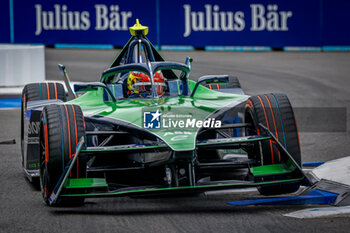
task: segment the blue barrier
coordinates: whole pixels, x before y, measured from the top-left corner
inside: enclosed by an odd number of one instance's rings
[[[113,45],[103,44],[55,44],[55,48],[64,49],[113,49]]]
[[[150,28],[149,38],[154,44],[168,48],[181,48],[200,47],[209,50],[221,50],[240,51],[249,46],[254,51],[254,47],[269,48],[297,47],[302,48],[315,47],[338,48],[334,46],[350,46],[350,26],[347,22],[350,14],[350,1],[342,0],[287,0],[283,1],[269,0],[219,0],[197,1],[181,0],[170,2],[163,0],[142,0],[124,1],[92,0],[88,1],[46,0],[27,1],[23,0],[6,0],[0,9],[0,43],[42,43],[47,45],[62,44],[89,44],[123,46],[129,37],[128,27],[134,25],[136,18]],[[344,51],[339,49],[335,51]]]
[[[15,108],[21,108],[21,98],[6,98],[8,99],[4,98],[6,99],[0,99],[0,109]]]
[[[303,162],[302,165],[304,167],[317,167],[325,163],[327,161],[317,161],[315,162]]]
[[[255,52],[266,51],[270,51],[272,50],[271,47],[267,46],[205,46],[205,50],[208,51],[250,51]]]

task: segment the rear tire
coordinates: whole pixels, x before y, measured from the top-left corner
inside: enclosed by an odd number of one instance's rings
[[[44,201],[47,205],[51,205],[48,200],[64,170],[68,162],[76,153],[76,147],[81,137],[85,137],[84,119],[83,114],[79,106],[66,104],[68,105],[49,105],[44,108],[41,115],[40,140],[40,183],[42,194]],[[74,178],[86,178],[86,161],[82,158],[78,158],[71,172],[69,177]],[[59,198],[56,205],[81,205],[85,202],[83,197],[79,197],[75,198]]]
[[[53,82],[54,83],[32,83],[25,85],[25,86],[22,92],[22,100],[24,97],[24,102],[38,100],[61,99],[59,100],[66,101],[66,97],[64,88],[62,84]]]
[[[247,130],[247,135],[253,135],[260,134],[259,130],[257,126],[260,122],[262,124],[270,130],[278,140],[286,149],[297,163],[301,166],[301,155],[298,129],[292,107],[287,96],[283,94],[267,94],[263,95],[259,95],[250,97],[246,104],[245,119],[247,123],[251,123],[252,127]],[[281,154],[272,140],[261,142],[263,161],[260,161],[260,152],[258,148],[248,154],[248,156],[261,162],[261,164],[265,165],[281,163]],[[280,185],[275,185],[258,187],[258,191],[263,195],[274,195],[294,192],[298,190],[300,185],[298,184],[284,184]]]
[[[29,101],[42,100],[55,99],[59,99],[65,102],[66,101],[66,97],[64,88],[62,84],[58,83],[32,83],[25,85],[25,86],[22,91],[21,102],[21,146],[22,164],[23,168],[24,166],[24,144],[23,146],[24,140],[24,118],[27,111],[27,102]]]

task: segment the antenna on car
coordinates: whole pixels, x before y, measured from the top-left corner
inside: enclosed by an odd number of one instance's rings
[[[137,37],[135,38],[139,38],[137,46],[135,46],[134,51],[134,58],[135,62],[140,63],[142,63],[141,47],[142,45],[141,41],[141,37],[142,37],[148,34],[148,27],[140,24],[139,19],[136,19],[136,23],[131,27],[129,28],[130,32],[131,35]],[[148,61],[147,57],[146,58]]]
[[[135,25],[129,28],[130,32],[130,33],[132,36],[136,36],[136,37],[144,35],[144,36],[148,34],[148,27],[146,26],[141,25],[138,18],[137,20],[136,18],[136,23],[134,24]]]
[[[188,79],[191,69],[191,65],[193,61],[193,59],[191,57],[187,56],[185,62],[185,63],[189,68],[189,72],[187,76]]]
[[[64,82],[66,87],[68,91],[68,98],[71,100],[76,98],[77,97],[74,92],[72,88],[70,80],[68,74],[64,65],[60,64],[58,64],[58,67],[62,73],[64,77]]]

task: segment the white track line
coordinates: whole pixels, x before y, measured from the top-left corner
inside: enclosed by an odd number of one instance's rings
[[[344,184],[350,186],[350,156],[349,156],[329,161],[318,167],[313,169],[312,172],[315,175],[320,179],[325,179]]]
[[[350,216],[350,206],[344,206],[340,207],[329,207],[311,208],[293,212],[286,214],[282,215],[284,216],[301,219],[319,218],[322,217],[333,217],[346,216]]]

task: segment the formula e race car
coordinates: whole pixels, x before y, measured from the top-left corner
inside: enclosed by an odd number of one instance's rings
[[[302,170],[300,148],[297,126],[291,105],[285,94],[268,94],[253,96],[245,96],[237,78],[226,75],[204,75],[194,82],[190,77],[192,59],[187,57],[185,63],[169,62],[164,60],[146,36],[148,29],[137,22],[130,30],[132,36],[109,68],[103,72],[99,82],[77,84],[72,88],[64,65],[59,66],[65,77],[67,93],[61,83],[33,83],[25,86],[22,94],[21,133],[22,161],[25,172],[31,180],[39,179],[43,198],[48,205],[70,205],[83,204],[86,197],[162,195],[172,193],[193,193],[215,190],[250,187],[257,187],[261,194],[270,195],[295,192],[301,184],[309,186],[310,182]]]

